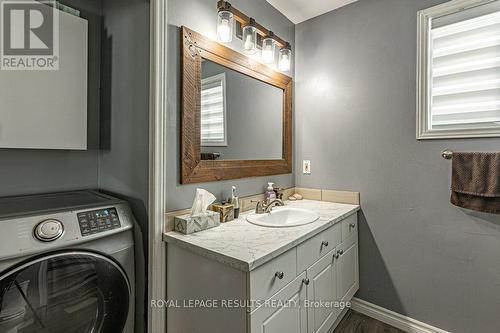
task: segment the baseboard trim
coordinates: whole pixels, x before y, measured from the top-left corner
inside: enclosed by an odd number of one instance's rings
[[[355,311],[359,312],[380,321],[409,333],[450,333],[446,331],[432,326],[389,310],[376,305],[354,297],[351,302],[351,308]]]

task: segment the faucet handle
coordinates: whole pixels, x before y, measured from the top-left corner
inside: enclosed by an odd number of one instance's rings
[[[282,188],[275,188],[275,190],[277,198],[278,199],[282,200],[283,198],[284,190],[286,189]]]

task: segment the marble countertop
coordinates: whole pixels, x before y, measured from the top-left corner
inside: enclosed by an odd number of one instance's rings
[[[240,270],[249,272],[333,225],[356,212],[361,208],[357,205],[343,204],[328,202],[308,200],[286,201],[285,206],[308,209],[317,212],[320,217],[316,222],[301,226],[282,228],[271,228],[254,225],[246,221],[246,216],[254,211],[248,211],[240,214],[239,218],[230,222],[224,223],[217,227],[188,235],[181,234],[175,231],[164,233],[163,238],[167,243],[171,243],[206,257],[223,263]]]

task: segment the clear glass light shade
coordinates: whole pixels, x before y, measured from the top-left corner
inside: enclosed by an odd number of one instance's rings
[[[273,38],[268,37],[263,40],[262,44],[262,62],[267,64],[271,64],[274,63],[275,52],[276,44]]]
[[[279,62],[278,66],[280,71],[290,71],[291,61],[291,57],[292,53],[290,48],[286,47],[280,49],[279,56]]]
[[[254,26],[248,25],[243,28],[243,36],[244,48],[244,52],[248,54],[255,54],[257,50],[257,36],[256,29]]]
[[[232,41],[233,29],[234,23],[233,14],[230,12],[225,10],[221,10],[218,12],[217,25],[217,37],[220,42],[228,43]]]

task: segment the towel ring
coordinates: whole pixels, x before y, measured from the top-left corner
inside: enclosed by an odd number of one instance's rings
[[[441,152],[441,156],[445,159],[449,160],[452,159],[453,155],[453,151],[449,150],[444,150]]]

